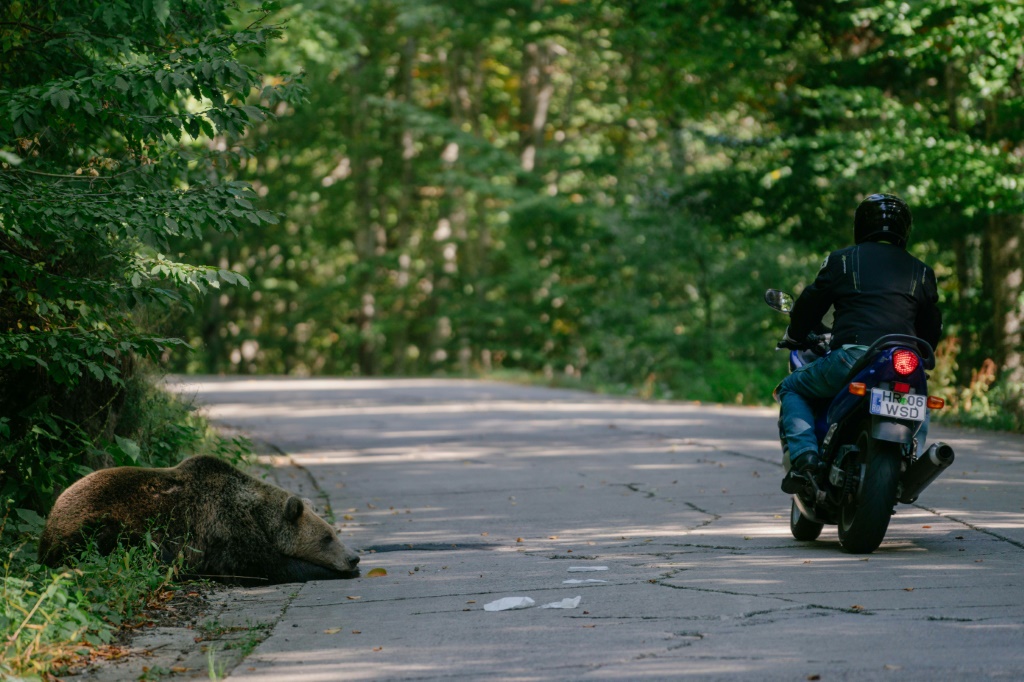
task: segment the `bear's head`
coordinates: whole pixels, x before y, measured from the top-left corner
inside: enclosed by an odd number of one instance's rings
[[[279,568],[281,574],[273,577],[282,582],[300,582],[315,580],[359,577],[359,556],[340,542],[334,528],[316,514],[310,502],[295,496],[289,496],[283,506],[281,532],[277,533],[277,549],[285,558],[284,565]]]

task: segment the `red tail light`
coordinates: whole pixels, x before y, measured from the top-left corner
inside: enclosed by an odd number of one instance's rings
[[[893,367],[898,375],[907,376],[916,370],[919,364],[919,358],[915,352],[908,350],[898,350],[893,353],[892,359]]]

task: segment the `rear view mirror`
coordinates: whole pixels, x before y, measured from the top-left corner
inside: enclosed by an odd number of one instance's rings
[[[794,303],[794,297],[788,293],[778,290],[770,289],[765,292],[765,302],[774,309],[780,312],[788,314],[792,310]]]

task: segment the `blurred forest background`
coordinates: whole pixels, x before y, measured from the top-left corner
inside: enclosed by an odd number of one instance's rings
[[[320,0],[235,7],[219,0],[16,0],[0,11],[0,305],[0,431],[11,482],[70,435],[117,463],[197,441],[194,429],[152,424],[138,406],[153,384],[148,366],[178,372],[359,376],[474,375],[535,377],[650,397],[765,405],[786,368],[774,346],[786,324],[761,301],[768,286],[800,293],[828,252],[852,242],[852,212],[863,197],[878,190],[900,194],[915,213],[910,251],[936,268],[946,325],[931,389],[949,400],[946,419],[1004,429],[1024,430],[1024,243],[1024,5],[1011,1],[607,0]]]

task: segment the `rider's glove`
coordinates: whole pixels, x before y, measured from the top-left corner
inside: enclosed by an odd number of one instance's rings
[[[778,343],[776,349],[803,350],[809,347],[807,341],[801,342],[797,341],[789,336],[789,329],[788,327],[782,339]]]

